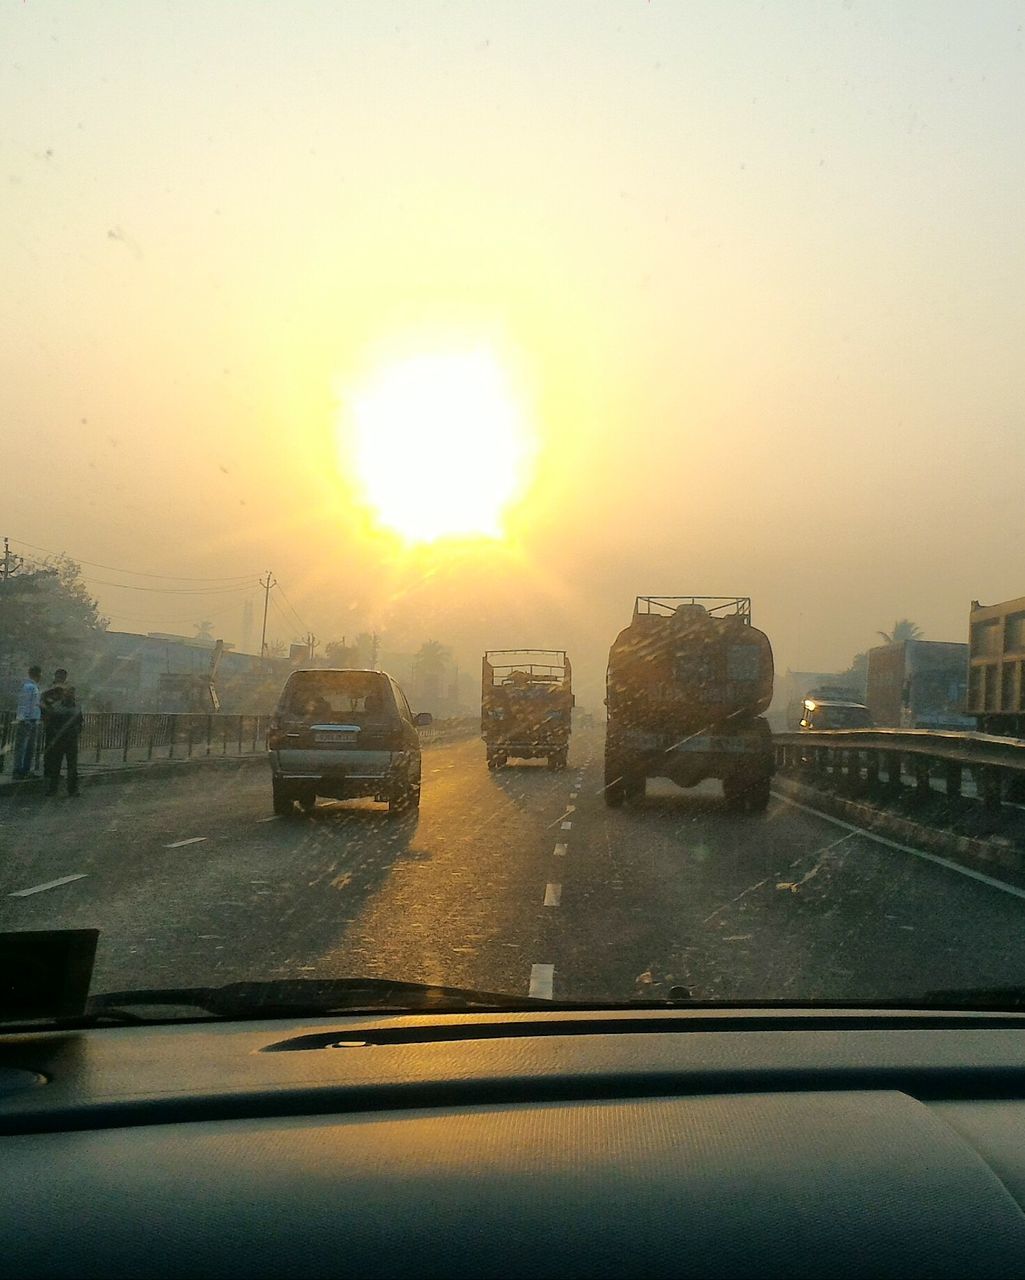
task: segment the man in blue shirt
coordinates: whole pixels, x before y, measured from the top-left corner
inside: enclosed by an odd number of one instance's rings
[[[28,678],[24,683],[18,697],[16,718],[12,777],[17,780],[40,776],[31,769],[34,762],[37,737],[41,715],[39,680],[41,676],[41,669],[37,664],[28,669]]]

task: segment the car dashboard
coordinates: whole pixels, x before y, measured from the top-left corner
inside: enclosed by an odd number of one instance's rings
[[[526,1276],[1004,1276],[1025,1272],[1025,1019],[1012,1014],[697,1010],[362,1016],[298,1021],[208,1022],[9,1035],[0,1042],[0,1149],[6,1193],[0,1200],[0,1249],[10,1276]]]

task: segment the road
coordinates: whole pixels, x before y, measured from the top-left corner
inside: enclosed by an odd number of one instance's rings
[[[282,819],[271,816],[269,773],[263,762],[129,785],[86,788],[79,800],[23,797],[0,804],[0,928],[97,927],[101,933],[93,991],[216,983],[250,977],[374,975],[568,999],[624,1000],[664,996],[676,984],[702,998],[854,998],[909,994],[939,987],[1025,982],[1025,886],[971,877],[776,798],[764,816],[726,814],[715,783],[690,792],[653,782],[643,809],[608,810],[602,801],[601,732],[577,733],[566,773],[552,773],[532,762],[489,773],[476,739],[425,749],[423,802],[418,817],[393,819],[371,802],[321,803],[314,815]]]

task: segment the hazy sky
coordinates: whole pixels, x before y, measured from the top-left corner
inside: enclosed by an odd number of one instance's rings
[[[968,602],[1025,594],[1018,530],[1022,511],[1025,302],[1025,4],[993,2],[698,3],[679,0],[259,3],[7,0],[0,9],[0,118],[3,440],[0,534],[117,568],[200,577],[256,576],[270,565],[302,618],[323,640],[373,623],[417,641],[433,634],[472,655],[485,645],[568,645],[591,686],[637,593],[750,594],[782,668],[841,666],[899,614],[914,617],[932,639],[964,639]],[[347,434],[347,410],[361,383],[398,358],[487,349],[506,371],[536,449],[533,476],[500,542],[409,549],[370,528]],[[90,568],[103,609],[122,630],[189,630],[188,621],[219,614],[217,631],[237,640],[245,592],[194,596],[108,587],[125,576]],[[473,447],[451,457],[451,473],[475,484]]]

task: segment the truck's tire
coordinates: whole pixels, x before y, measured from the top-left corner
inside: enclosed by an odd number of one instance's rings
[[[488,769],[493,771],[497,766],[497,757],[495,753],[489,749],[487,752],[486,760]]]
[[[759,780],[749,788],[746,794],[746,808],[753,813],[764,813],[769,805],[771,790],[771,779],[765,778]]]
[[[635,771],[626,771],[623,781],[625,797],[627,801],[631,806],[643,804],[646,796],[646,778],[643,773],[639,774]]]
[[[604,772],[604,788],[603,793],[606,806],[612,808],[617,808],[621,807],[626,797],[622,765],[616,758],[606,754]]]
[[[302,813],[308,815],[314,811],[316,807],[316,792],[307,790],[301,791],[297,797],[298,803]]]
[[[291,788],[274,777],[272,783],[272,803],[273,811],[276,816],[289,816],[295,813],[295,795]]]
[[[727,808],[733,812],[761,813],[767,809],[770,797],[770,778],[763,777],[750,779],[738,778],[723,780],[723,791]]]

